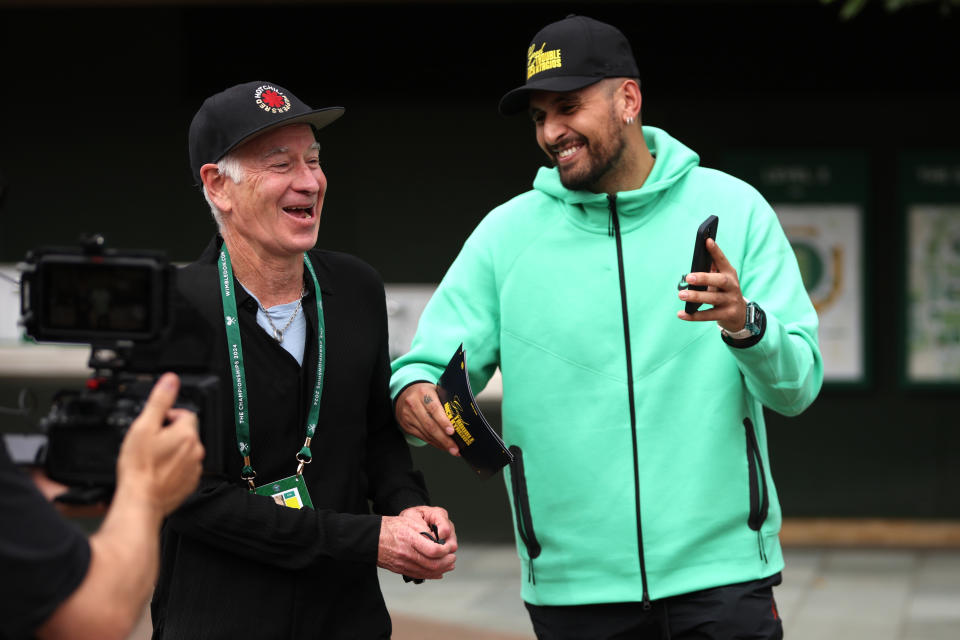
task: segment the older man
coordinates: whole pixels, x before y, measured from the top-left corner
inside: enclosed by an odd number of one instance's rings
[[[384,290],[377,272],[355,257],[314,249],[327,182],[320,165],[317,131],[343,114],[340,107],[313,110],[280,85],[250,81],[207,98],[195,116],[188,133],[191,168],[218,222],[219,232],[199,260],[179,274],[182,297],[211,327],[211,368],[221,375],[224,394],[225,459],[232,461],[221,478],[210,480],[170,519],[164,531],[161,573],[152,605],[155,638],[377,638],[390,636],[391,626],[378,584],[377,565],[412,578],[439,578],[454,567],[457,544],[453,526],[443,509],[429,506],[427,493],[393,418],[388,390],[389,371]]]
[[[530,114],[537,142],[555,167],[540,169],[531,189],[492,211],[469,238],[423,313],[410,353],[395,362],[392,383],[400,423],[407,432],[444,450],[454,450],[450,424],[440,407],[433,384],[450,354],[462,341],[471,363],[474,388],[480,388],[499,365],[503,381],[503,437],[516,457],[508,475],[524,579],[522,594],[539,638],[778,638],[782,632],[772,593],[784,564],[778,539],[781,515],[767,457],[764,408],[792,416],[804,410],[816,397],[822,381],[816,314],[804,289],[795,258],[772,209],[752,187],[730,176],[699,166],[699,156],[663,130],[640,124],[639,70],[626,37],[615,27],[579,15],[544,26],[525,50],[525,84],[503,96],[501,112]],[[696,230],[710,214],[719,216],[719,237],[705,242],[714,266],[686,275],[686,283],[704,289],[676,288],[679,275],[690,268]]]

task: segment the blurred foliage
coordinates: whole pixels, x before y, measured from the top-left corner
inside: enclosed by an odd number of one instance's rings
[[[945,16],[950,14],[953,7],[960,7],[960,0],[820,0],[822,4],[840,4],[839,16],[842,20],[849,20],[859,14],[868,4],[872,6],[880,4],[889,12],[894,12],[904,8],[922,5],[931,5],[938,6],[941,14]]]

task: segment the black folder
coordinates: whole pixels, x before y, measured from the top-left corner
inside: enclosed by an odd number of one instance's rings
[[[463,346],[461,344],[438,381],[437,386],[438,396],[447,415],[454,427],[454,433],[452,437],[457,444],[462,458],[483,480],[494,475],[503,467],[513,461],[513,456],[501,438],[491,426],[479,410],[470,385]]]

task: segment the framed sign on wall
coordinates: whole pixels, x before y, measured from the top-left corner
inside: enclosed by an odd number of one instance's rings
[[[857,152],[829,151],[756,151],[731,153],[727,157],[723,169],[755,186],[773,207],[794,250],[805,286],[819,317],[819,343],[824,363],[825,384],[863,386],[870,381],[869,357],[866,349],[868,328],[865,323],[867,298],[864,275],[866,243],[864,222],[868,190],[866,158]]]
[[[904,221],[904,255],[903,336],[902,345],[903,379],[907,386],[960,386],[960,154],[943,152],[923,153],[906,154],[901,164],[901,187]]]

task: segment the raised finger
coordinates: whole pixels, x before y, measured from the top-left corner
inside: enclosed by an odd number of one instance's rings
[[[172,373],[165,373],[156,382],[140,414],[131,426],[132,429],[141,428],[152,425],[160,428],[164,418],[172,408],[179,390],[179,377]]]
[[[732,268],[727,258],[719,246],[712,238],[708,238],[706,245],[716,267],[719,272]]]

